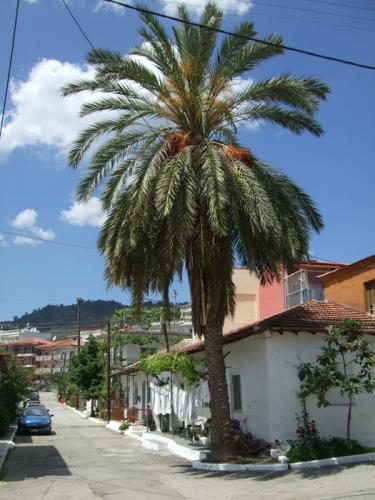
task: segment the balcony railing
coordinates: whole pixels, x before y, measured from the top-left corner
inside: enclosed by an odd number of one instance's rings
[[[312,300],[324,300],[324,292],[322,286],[310,286],[307,288],[303,288],[286,295],[286,308],[288,309],[295,306],[308,302]]]

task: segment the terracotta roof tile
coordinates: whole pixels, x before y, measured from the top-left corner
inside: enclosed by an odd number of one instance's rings
[[[338,269],[345,268],[348,264],[336,262],[328,262],[312,260],[308,260],[306,261],[301,261],[296,265],[296,269],[301,269],[309,271],[321,271],[322,273],[334,271]]]
[[[269,330],[273,331],[314,332],[324,332],[327,327],[332,325],[337,326],[347,319],[356,319],[362,322],[362,333],[375,335],[375,316],[340,304],[328,301],[312,301],[308,303],[299,305],[286,311],[276,314],[265,319],[240,328],[226,332],[223,336],[223,344],[235,342],[247,337]],[[199,341],[185,345],[177,344],[175,347],[178,352],[197,352],[204,349],[204,342]]]
[[[32,345],[37,345],[35,346],[44,345],[48,345],[50,342],[44,339],[36,337],[31,337],[23,339],[22,339],[2,344],[2,345],[7,346],[13,346]]]
[[[77,340],[75,339],[65,339],[60,341],[50,342],[44,346],[43,347],[48,349],[49,348],[57,348],[72,347],[77,346]],[[81,339],[81,346],[83,346],[85,342]]]
[[[260,333],[268,330],[282,332],[290,331],[295,332],[324,332],[328,326],[339,326],[347,319],[355,319],[362,322],[361,333],[375,335],[375,316],[341,304],[328,301],[312,301],[274,315],[265,319],[231,331],[227,332],[223,335],[223,344],[229,344]],[[200,340],[185,340],[171,347],[171,351],[182,353],[192,353],[204,350],[204,341]],[[140,363],[138,362],[125,368],[122,373],[137,372],[140,368]]]
[[[328,283],[332,280],[344,278],[345,276],[349,275],[354,272],[370,270],[375,268],[375,254],[372,255],[341,268],[336,269],[329,272],[328,271],[320,276],[323,283]]]

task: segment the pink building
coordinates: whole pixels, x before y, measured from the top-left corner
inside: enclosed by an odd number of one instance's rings
[[[259,319],[261,320],[265,318],[284,311],[298,305],[314,300],[324,300],[324,288],[319,276],[325,273],[339,269],[346,266],[346,264],[334,262],[310,261],[301,261],[296,267],[295,271],[290,273],[284,272],[283,278],[280,282],[274,281],[271,285],[259,286]]]

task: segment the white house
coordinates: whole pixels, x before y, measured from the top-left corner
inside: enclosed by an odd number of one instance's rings
[[[356,318],[362,322],[362,333],[370,343],[375,343],[375,317],[364,312],[331,302],[319,301],[311,301],[247,326],[223,334],[223,345],[230,398],[232,418],[239,420],[243,429],[267,441],[294,439],[296,435],[296,415],[301,409],[297,396],[300,386],[296,367],[302,362],[314,361],[323,344],[326,328],[331,325],[339,325],[346,319]],[[319,409],[313,400],[308,401],[309,416],[315,419],[322,437],[336,436],[345,437],[347,402],[336,390],[330,396],[330,407]],[[122,382],[127,394],[126,403],[127,408],[135,408],[138,420],[144,415],[147,406],[153,406],[152,379],[140,371],[139,363],[123,369]],[[352,438],[368,445],[375,446],[375,394],[356,395],[352,412]],[[204,356],[204,341],[190,340],[177,344],[173,349],[179,352],[185,352],[195,356]],[[209,408],[205,404],[195,407],[197,420],[209,416]],[[172,380],[173,390],[181,388],[181,380]],[[183,423],[174,417],[174,426]],[[156,418],[159,429],[161,420]],[[171,385],[165,384],[165,391]]]

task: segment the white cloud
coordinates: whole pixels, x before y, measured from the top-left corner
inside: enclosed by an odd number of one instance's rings
[[[206,3],[204,0],[187,0],[185,3],[184,0],[159,0],[163,6],[163,10],[166,14],[171,15],[177,15],[178,4],[186,4],[187,9],[194,14],[198,15],[202,13],[203,10]],[[217,0],[216,3],[218,7],[224,10],[224,12],[231,12],[240,15],[244,15],[249,9],[253,7],[252,1],[248,0]]]
[[[9,246],[9,245],[4,235],[0,234],[0,247],[3,246],[3,247],[5,246]]]
[[[34,209],[28,209],[23,210],[17,214],[15,218],[11,221],[11,225],[16,229],[27,230],[30,234],[39,238],[47,240],[51,240],[55,239],[55,233],[50,229],[46,230],[36,225],[38,214]],[[41,241],[35,240],[30,237],[18,235],[14,238],[14,243],[19,245],[24,244],[35,246],[41,244]]]
[[[94,7],[93,12],[97,13],[101,11],[108,11],[113,12],[119,15],[123,15],[125,13],[126,9],[125,7],[119,6],[121,5],[106,2],[103,0],[98,0],[98,1]]]
[[[100,201],[98,197],[93,197],[86,203],[80,203],[74,202],[72,206],[67,210],[61,211],[59,219],[70,224],[81,226],[89,225],[99,227],[104,223],[106,217],[102,210],[102,206]]]
[[[37,246],[41,244],[42,242],[28,237],[26,236],[16,236],[14,239],[14,243],[17,245],[24,245]]]
[[[81,105],[89,100],[90,92],[85,92],[66,98],[61,97],[60,89],[65,83],[80,79],[92,77],[94,73],[93,69],[51,59],[43,59],[32,68],[26,80],[12,82],[10,89],[10,102],[12,107],[5,117],[5,126],[3,130],[3,140],[2,149],[9,152],[19,147],[41,145],[55,146],[63,149],[73,142],[80,130],[92,120],[92,118],[79,118],[79,112]]]
[[[94,68],[51,59],[44,59],[33,66],[26,80],[12,82],[10,89],[10,97],[11,109],[6,115],[2,138],[2,151],[9,152],[21,147],[32,146],[52,146],[65,153],[68,146],[72,144],[79,134],[85,127],[101,118],[112,116],[114,112],[108,111],[80,118],[79,113],[83,104],[99,97],[104,94],[85,91],[65,98],[61,96],[61,87],[66,83],[78,80],[94,78],[95,72]],[[142,57],[130,56],[141,62],[148,68],[158,73],[154,65]]]
[[[15,218],[11,223],[14,228],[19,229],[30,228],[34,226],[37,219],[37,212],[33,209],[26,209],[20,212],[19,212]]]
[[[52,240],[55,238],[55,234],[54,233],[51,229],[47,230],[45,230],[39,227],[34,226],[31,230],[36,237],[47,240]]]

